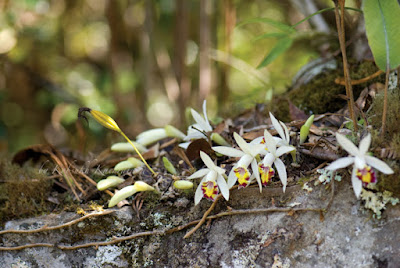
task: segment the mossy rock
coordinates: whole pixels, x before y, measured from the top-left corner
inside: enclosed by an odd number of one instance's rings
[[[295,105],[307,113],[321,114],[328,112],[335,112],[342,108],[346,105],[346,100],[340,97],[340,95],[345,95],[346,91],[344,86],[335,83],[335,79],[343,76],[343,69],[341,61],[337,59],[337,68],[334,70],[328,71],[321,73],[308,83],[294,90],[290,90],[287,94],[288,99]],[[365,61],[361,63],[357,63],[353,61],[349,61],[350,71],[350,75],[353,80],[356,80],[364,78],[374,73],[379,70],[374,63]],[[377,82],[384,82],[384,75],[364,83],[353,86],[353,92],[355,100],[359,96],[360,92],[366,87],[372,83]]]
[[[39,215],[46,212],[51,212],[51,205],[47,200],[53,181],[49,179],[37,169],[29,167],[21,167],[12,163],[4,157],[0,161],[0,214],[1,224],[6,220]]]

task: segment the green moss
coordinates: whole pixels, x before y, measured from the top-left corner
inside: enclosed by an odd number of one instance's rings
[[[297,185],[298,183],[301,187],[305,186],[303,185],[313,179],[312,177],[300,177],[298,181],[297,180]]]
[[[398,141],[398,138],[396,134],[400,133],[400,124],[398,123],[400,119],[400,92],[397,90],[392,92],[388,92],[388,106],[386,126],[386,132],[384,137],[380,136],[388,141],[391,141],[391,139],[386,139],[389,137],[394,138]],[[381,93],[377,94],[370,111],[368,115],[370,120],[370,122],[374,129],[380,129],[382,125],[382,118],[383,110],[384,96],[383,92],[379,92]]]
[[[367,116],[372,127],[372,143],[375,148],[382,149],[384,148],[387,152],[387,158],[400,159],[400,124],[398,123],[400,119],[400,94],[397,90],[393,92],[388,92],[388,106],[386,128],[386,132],[383,136],[379,131],[382,126],[382,119],[384,96],[383,92],[377,95]],[[397,162],[394,160],[388,162],[387,159],[382,159],[389,164],[394,171],[394,175],[387,175],[379,173],[377,188],[382,192],[386,190],[394,193],[395,196],[400,197],[400,168]]]
[[[25,167],[21,168],[20,166],[13,164],[6,158],[1,158],[0,162],[0,214],[1,224],[8,220],[17,218],[40,215],[51,210],[51,204],[46,201],[53,183],[53,181],[48,179],[44,174],[40,173],[36,168]]]
[[[386,175],[382,173],[379,173],[378,178],[377,187],[380,193],[381,192],[388,191],[393,193],[395,197],[400,197],[400,167],[397,166],[399,165],[391,165],[392,169],[393,169],[394,173],[393,175]]]
[[[339,67],[334,70],[324,73],[322,73],[317,76],[310,82],[302,86],[295,90],[289,91],[288,96],[293,103],[295,105],[308,113],[317,113],[335,112],[346,105],[346,101],[338,96],[341,94],[346,95],[345,87],[335,83],[335,79],[343,76],[343,70],[341,61],[339,58],[337,62],[338,66]],[[356,80],[361,79],[374,73],[379,69],[371,62],[363,62],[358,64],[353,61],[349,61],[351,79]],[[353,86],[353,90],[354,98],[356,99],[364,88],[370,84],[376,82],[383,82],[384,78],[385,77],[381,76],[365,83]]]

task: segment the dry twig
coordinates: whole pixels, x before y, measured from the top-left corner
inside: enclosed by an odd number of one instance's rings
[[[60,229],[73,225],[88,218],[94,217],[97,216],[101,216],[109,214],[115,211],[116,210],[104,210],[106,211],[99,212],[95,212],[91,213],[79,218],[60,225],[54,226],[46,226],[46,225],[42,227],[37,229],[27,230],[18,230],[12,229],[0,231],[0,235],[4,234],[13,233],[23,233],[27,234],[40,232],[53,230]]]

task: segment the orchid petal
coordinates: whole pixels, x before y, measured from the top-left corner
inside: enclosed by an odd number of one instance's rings
[[[250,150],[249,155],[252,155],[250,156],[254,157],[259,154],[265,154],[266,150],[265,151],[266,147],[265,144],[260,144],[256,145],[258,144],[250,145],[249,143],[248,147],[249,145],[249,152]]]
[[[226,170],[220,167],[216,166],[214,166],[212,170],[216,171],[217,173],[223,175],[221,174],[225,174]]]
[[[210,170],[205,177],[204,177],[206,181],[215,181],[218,175],[218,173],[216,171],[212,170]]]
[[[261,144],[262,141],[264,137],[263,136],[259,136],[261,137],[258,137],[252,140],[249,144],[252,145],[256,145]]]
[[[273,136],[273,138],[277,146],[285,146],[283,145],[287,146],[288,144],[283,139],[279,137]]]
[[[191,142],[183,142],[185,143],[180,143],[178,146],[186,150]]]
[[[269,130],[265,130],[264,132],[264,136],[266,141],[266,145],[269,152],[270,151],[274,156],[276,153],[276,144],[275,140],[274,140],[272,135],[267,131]]]
[[[210,170],[214,168],[215,166],[214,162],[212,160],[207,154],[202,151],[200,151],[200,156],[203,162]]]
[[[184,141],[190,141],[195,139],[199,139],[207,137],[205,133],[202,132],[203,129],[202,128],[199,124],[192,124],[194,125],[189,126],[187,131],[187,135],[184,139]]]
[[[345,136],[338,133],[336,133],[336,137],[337,141],[341,147],[345,150],[351,155],[355,156],[359,156],[360,154],[358,148],[348,139]]]
[[[218,175],[217,179],[217,183],[223,197],[227,200],[229,200],[229,188],[226,181],[223,177],[224,176]]]
[[[237,166],[240,167],[240,166],[244,167],[248,167],[253,160],[254,158],[250,155],[246,154],[244,155],[243,155],[237,163]]]
[[[358,177],[357,179],[356,172],[356,168],[354,165],[353,169],[351,179],[354,192],[357,198],[359,198],[360,195],[362,190],[362,182]]]
[[[223,146],[215,146],[211,148],[216,152],[230,157],[241,157],[246,154],[240,150],[231,147]]]
[[[192,116],[196,122],[200,127],[200,129],[205,131],[207,132],[212,131],[212,129],[209,123],[197,112],[193,109],[191,109],[191,112]]]
[[[354,160],[354,165],[357,167],[355,168],[362,169],[364,168],[366,164],[365,155],[361,156],[360,158],[360,156],[356,156]]]
[[[380,171],[385,174],[393,174],[394,172],[386,163],[379,159],[372,156],[365,155],[365,159],[367,163],[367,164]]]
[[[197,171],[187,178],[188,179],[193,179],[203,177],[207,175],[210,171],[210,169],[201,169]]]
[[[279,147],[276,151],[276,157],[279,157],[285,154],[294,150],[295,150],[295,148],[291,146],[283,146]]]
[[[284,123],[280,121],[280,123],[282,127],[285,132],[285,139],[284,139],[286,142],[288,146],[290,141],[290,136],[289,131],[287,127]]]
[[[259,172],[258,167],[257,161],[254,159],[251,163],[251,168],[252,166],[253,173],[259,186],[260,192],[261,194],[262,190],[262,185]]]
[[[343,168],[348,166],[354,163],[354,157],[342,157],[344,158],[340,158],[331,163],[330,165],[325,168],[325,169],[330,170],[335,170]]]
[[[251,151],[248,144],[240,135],[235,132],[234,133],[234,138],[239,147],[241,148],[244,153],[249,154],[250,154],[250,150]]]
[[[280,125],[278,120],[274,117],[272,113],[271,112],[269,113],[271,121],[275,129],[283,140],[287,140],[285,138],[285,135],[281,125]]]
[[[278,158],[274,161],[274,163],[279,175],[279,177],[283,185],[283,192],[285,192],[287,184],[287,175],[286,168],[283,162]]]
[[[196,205],[200,202],[203,197],[202,185],[205,180],[204,177],[199,184],[196,190],[195,195],[195,205]]]
[[[360,142],[359,147],[359,151],[360,155],[365,155],[367,153],[371,143],[371,134],[368,133],[366,137],[363,138]]]
[[[203,114],[206,122],[208,126],[209,130],[206,131],[212,131],[212,128],[209,122],[207,114],[206,105],[206,100],[203,101],[203,107],[202,105],[203,110]]]
[[[234,169],[238,167],[237,166],[236,164],[231,170],[228,176],[228,179],[227,184],[229,189],[233,187],[236,183],[237,182],[237,178],[234,172]]]
[[[263,162],[263,164],[267,166],[271,166],[273,162],[274,162],[276,158],[275,157],[272,153],[267,153],[269,154],[266,154],[262,162]]]

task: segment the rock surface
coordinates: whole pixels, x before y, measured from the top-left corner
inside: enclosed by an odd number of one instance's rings
[[[3,248],[33,243],[51,243],[56,247],[42,247],[28,248],[16,251],[0,251],[0,267],[394,267],[399,267],[400,259],[400,206],[389,207],[380,220],[373,219],[370,212],[364,209],[361,202],[356,200],[348,180],[336,184],[336,189],[332,204],[323,217],[316,211],[259,213],[225,216],[207,222],[188,239],[182,238],[192,227],[168,234],[143,236],[115,244],[69,250],[61,250],[56,245],[76,245],[96,241],[106,241],[116,237],[154,230],[166,230],[200,218],[211,203],[204,200],[196,207],[184,197],[171,201],[164,201],[152,208],[144,206],[138,215],[129,205],[108,215],[90,218],[63,229],[29,234],[2,234],[0,237]],[[286,194],[282,194],[280,189],[265,188],[261,195],[256,187],[232,191],[230,202],[219,201],[211,215],[231,209],[252,209],[274,207],[287,207],[293,205],[297,208],[317,208],[324,207],[328,204],[331,192],[325,185],[316,187],[309,194],[298,186],[289,187]],[[64,213],[57,215],[50,215],[29,219],[11,221],[6,224],[5,229],[32,229],[64,223],[79,217],[76,213]]]

